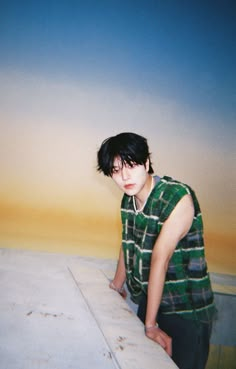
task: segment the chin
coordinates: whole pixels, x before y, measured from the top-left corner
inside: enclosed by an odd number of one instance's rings
[[[124,193],[129,196],[135,196],[137,192],[133,190],[124,190]]]

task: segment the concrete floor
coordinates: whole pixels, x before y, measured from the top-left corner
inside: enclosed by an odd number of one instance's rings
[[[157,368],[165,369],[177,368],[172,361],[159,346],[146,338],[143,333],[143,328],[141,323],[127,304],[118,294],[108,288],[108,278],[113,276],[116,265],[116,261],[85,258],[75,256],[9,249],[1,248],[0,253],[0,369],[112,369],[116,368],[131,369]]]

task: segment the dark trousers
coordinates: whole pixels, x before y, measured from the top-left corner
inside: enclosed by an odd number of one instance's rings
[[[177,314],[170,315],[166,315],[159,313],[157,320],[160,328],[172,338],[172,359],[180,369],[204,369],[206,365],[209,352],[209,345],[211,333],[211,324],[207,324],[192,320],[183,318]],[[146,297],[143,297],[139,305],[137,314],[143,323],[145,322],[146,310]]]

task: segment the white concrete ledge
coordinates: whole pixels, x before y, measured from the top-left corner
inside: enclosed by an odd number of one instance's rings
[[[8,249],[0,249],[0,369],[7,369],[155,369],[175,369],[175,365],[161,347],[144,336],[142,324],[124,300],[116,293],[108,288],[108,280],[106,275],[113,275],[116,264],[109,261],[82,258],[74,256]]]
[[[110,350],[110,355],[118,369],[173,369],[178,367],[174,363],[160,346],[147,338],[144,334],[143,329],[143,325],[122,297],[114,291],[108,288],[108,280],[103,271],[92,268],[82,266],[79,264],[68,267],[71,273],[86,302],[88,307],[104,337]]]
[[[104,259],[85,258],[74,255],[58,254],[0,248],[0,369],[140,369],[174,369],[176,366],[161,347],[145,337],[142,324],[128,304],[116,293],[108,288],[108,279],[113,277],[116,267],[116,261]],[[235,343],[235,326],[231,324],[234,320],[235,314],[235,293],[229,293],[228,289],[215,290],[215,295],[219,317],[213,329],[212,344],[220,351],[212,351],[212,366],[232,367]],[[212,282],[226,288],[236,286],[235,277],[219,275],[213,275]],[[226,359],[231,351],[230,361]]]

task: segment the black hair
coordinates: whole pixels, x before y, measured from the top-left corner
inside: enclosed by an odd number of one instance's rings
[[[121,160],[122,164],[126,163],[132,167],[135,164],[142,165],[146,165],[147,160],[149,159],[149,169],[148,173],[153,174],[154,172],[152,166],[148,144],[146,138],[135,133],[125,132],[108,138],[103,141],[99,150],[97,154],[97,170],[104,173],[104,175],[112,177],[113,171],[114,161],[118,156]]]

